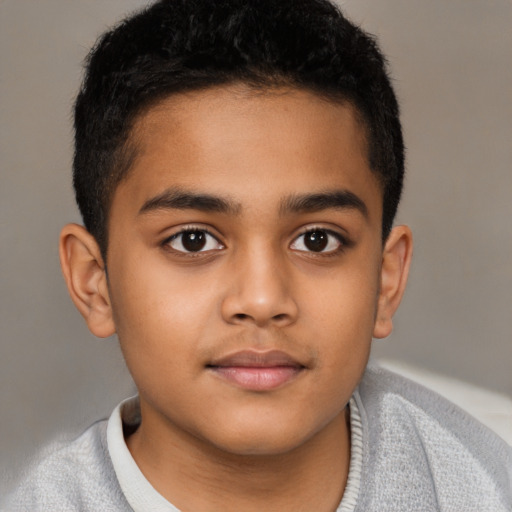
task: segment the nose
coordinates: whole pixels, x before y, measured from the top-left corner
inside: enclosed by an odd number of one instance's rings
[[[232,324],[253,324],[259,327],[273,326],[282,327],[295,323],[298,312],[298,307],[292,295],[292,288],[291,275],[285,264],[270,250],[265,251],[254,251],[250,254],[245,253],[230,266],[227,291],[222,302],[222,315],[225,321]]]

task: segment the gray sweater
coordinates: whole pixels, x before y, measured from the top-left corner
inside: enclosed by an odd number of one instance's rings
[[[454,405],[432,392],[404,378],[382,369],[368,368],[351,401],[352,451],[349,479],[344,497],[337,510],[341,512],[409,512],[413,511],[472,512],[512,512],[512,448],[492,432]],[[113,445],[124,446],[119,412],[108,421],[97,422],[72,443],[55,447],[35,466],[2,507],[4,512],[37,511],[68,512],[177,511],[154,490],[140,473],[127,475],[117,453],[112,459]],[[126,461],[138,471],[126,448],[123,448]]]

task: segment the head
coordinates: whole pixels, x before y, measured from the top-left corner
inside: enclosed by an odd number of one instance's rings
[[[76,106],[75,188],[87,230],[70,224],[61,235],[61,259],[70,294],[94,335],[105,337],[116,332],[129,368],[138,387],[144,421],[138,433],[150,432],[148,440],[177,435],[179,446],[196,446],[239,455],[284,454],[326,433],[347,432],[345,407],[366,366],[372,337],[387,337],[405,286],[411,253],[411,236],[406,226],[391,228],[402,186],[403,152],[397,104],[379,52],[374,41],[346,20],[334,6],[322,0],[175,0],[162,1],[126,21],[102,38],[89,58],[87,75]]]
[[[75,106],[75,131],[74,185],[78,204],[86,227],[98,242],[105,257],[108,246],[108,224],[111,202],[117,186],[128,174],[137,149],[134,139],[130,137],[135,122],[143,114],[167,96],[236,83],[243,83],[257,91],[288,87],[309,91],[333,103],[348,103],[354,107],[365,133],[369,166],[379,181],[383,197],[382,236],[384,241],[392,226],[401,194],[404,168],[404,150],[397,102],[385,68],[385,61],[373,38],[346,19],[334,5],[325,0],[225,0],[212,3],[208,0],[162,0],[125,21],[103,36],[89,55],[86,75]]]

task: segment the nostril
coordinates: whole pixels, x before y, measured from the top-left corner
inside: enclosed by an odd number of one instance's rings
[[[246,321],[251,319],[255,320],[253,319],[255,318],[248,314],[238,313],[233,315],[233,319],[237,321]],[[271,320],[275,322],[281,322],[287,319],[288,315],[285,313],[281,314],[279,314],[272,316]]]

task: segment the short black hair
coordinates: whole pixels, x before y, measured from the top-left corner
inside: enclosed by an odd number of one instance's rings
[[[404,151],[398,104],[387,72],[385,60],[374,38],[346,19],[339,9],[327,0],[161,0],[127,18],[99,39],[86,60],[86,72],[75,106],[75,151],[73,167],[73,180],[77,202],[87,229],[96,239],[105,257],[107,249],[107,222],[111,200],[117,186],[129,170],[136,149],[130,143],[130,133],[136,119],[159,101],[172,94],[240,82],[258,89],[287,86],[308,90],[335,102],[348,102],[355,107],[365,129],[370,167],[377,175],[383,191],[383,240],[391,229],[401,195],[404,170]]]

